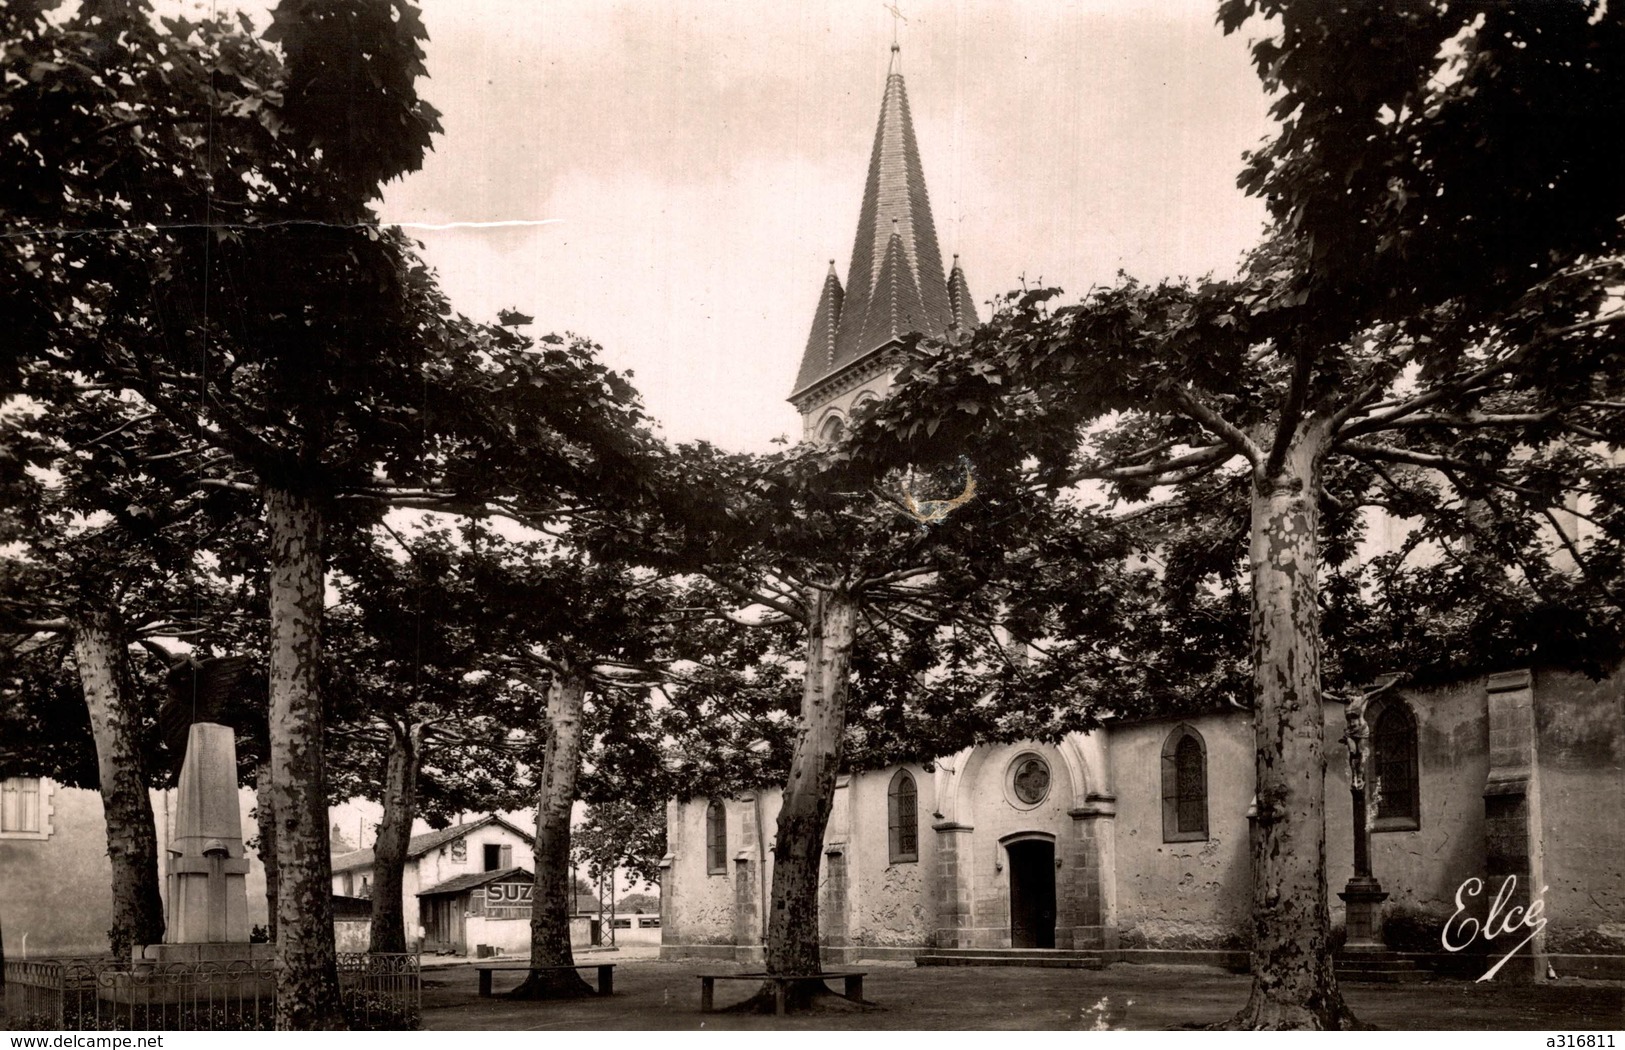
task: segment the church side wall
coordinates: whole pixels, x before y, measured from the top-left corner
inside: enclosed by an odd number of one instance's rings
[[[1251,902],[1248,811],[1254,794],[1254,738],[1251,718],[1238,712],[1115,726],[1109,730],[1108,744],[1117,805],[1116,836],[1116,874],[1119,946],[1126,948],[1246,950]],[[1181,724],[1189,725],[1201,735],[1207,755],[1208,837],[1205,841],[1163,842],[1162,750],[1170,734]]]
[[[684,955],[684,948],[692,946],[732,946],[735,942],[736,879],[741,873],[735,859],[749,843],[744,842],[745,823],[743,811],[752,801],[725,800],[728,870],[714,875],[708,871],[706,851],[706,812],[709,799],[699,798],[668,804],[667,850],[672,862],[663,879],[662,909],[663,955]]]
[[[1548,953],[1625,953],[1625,819],[1620,815],[1625,796],[1625,690],[1619,674],[1597,683],[1574,673],[1540,672],[1535,681],[1536,760],[1538,765],[1545,912],[1549,923],[1545,938]]]
[[[1489,768],[1489,736],[1485,679],[1479,678],[1426,690],[1401,690],[1417,724],[1419,819],[1415,830],[1374,830],[1371,834],[1371,870],[1389,896],[1383,907],[1385,937],[1392,949],[1440,952],[1437,933],[1454,910],[1456,889],[1468,878],[1484,876],[1485,833],[1483,792]],[[1346,707],[1331,702],[1325,707],[1327,864],[1329,900],[1334,928],[1344,925],[1344,904],[1337,896],[1353,873],[1352,809],[1347,748],[1341,739],[1347,730]]]
[[[890,858],[889,791],[898,766],[853,776],[846,790],[857,833],[855,859],[849,861],[848,872],[855,872],[854,905],[850,934],[852,944],[857,946],[919,949],[930,945],[936,922],[931,875],[936,869],[936,834],[931,830],[932,814],[938,805],[933,793],[935,779],[918,765],[903,766],[913,774],[917,793],[918,860],[893,863]]]

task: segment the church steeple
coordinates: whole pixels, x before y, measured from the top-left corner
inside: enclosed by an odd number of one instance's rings
[[[941,338],[960,326],[974,326],[975,313],[962,272],[956,269],[957,284],[951,292],[944,270],[902,74],[896,71],[897,45],[893,45],[893,70],[888,74],[843,298],[833,272],[827,279],[791,399],[800,403],[813,386],[914,331]],[[833,342],[823,335],[833,319]]]

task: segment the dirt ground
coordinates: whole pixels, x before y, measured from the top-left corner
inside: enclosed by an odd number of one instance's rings
[[[999,967],[977,968],[918,968],[910,964],[865,964],[865,997],[877,1005],[866,1009],[840,1009],[786,1018],[699,1012],[700,974],[735,972],[733,964],[620,957],[617,952],[614,997],[561,1002],[513,1002],[500,997],[523,977],[522,973],[496,973],[494,998],[478,999],[476,974],[468,964],[424,970],[423,1027],[433,1030],[979,1030],[1165,1029],[1219,1023],[1246,1003],[1248,978],[1205,968],[1119,964],[1102,971]],[[1592,1031],[1625,1027],[1625,983],[1565,980],[1535,986],[1438,980],[1408,985],[1347,984],[1345,997],[1363,1021],[1387,1029]],[[757,986],[744,982],[718,982],[715,998],[719,1009],[747,997]]]

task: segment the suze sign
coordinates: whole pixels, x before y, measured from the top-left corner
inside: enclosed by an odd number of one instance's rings
[[[1514,945],[1475,983],[1491,980],[1515,953],[1526,945],[1545,928],[1547,921],[1543,916],[1544,898],[1537,895],[1527,908],[1516,905],[1506,907],[1517,888],[1517,875],[1509,875],[1502,883],[1481,923],[1477,917],[1465,914],[1475,898],[1481,898],[1486,888],[1485,881],[1476,877],[1469,878],[1459,886],[1455,896],[1456,910],[1441,932],[1441,945],[1449,952],[1462,951],[1481,935],[1486,942],[1492,942],[1502,936],[1516,937],[1525,930],[1531,931]],[[1543,895],[1549,887],[1542,886],[1540,891]]]
[[[531,913],[533,883],[524,882],[493,883],[485,888],[486,899],[485,910],[487,917],[501,919],[530,919]]]
[[[487,906],[500,907],[528,907],[532,900],[533,883],[514,882],[489,885],[486,889]]]

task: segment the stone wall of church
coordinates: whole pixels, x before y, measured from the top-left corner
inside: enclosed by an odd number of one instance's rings
[[[741,852],[755,853],[745,839],[745,810],[754,805],[753,800],[725,800],[728,863],[723,873],[710,873],[707,862],[706,813],[709,800],[702,798],[685,801],[672,801],[667,808],[667,859],[662,878],[662,928],[665,942],[672,945],[731,946],[735,944],[736,907],[740,890],[748,890],[749,866],[735,860]],[[732,958],[732,951],[717,953]]]
[[[919,849],[916,861],[891,861],[888,800],[895,767],[851,776],[846,792],[853,827],[861,829],[855,836],[848,832],[849,849],[845,856],[845,876],[853,882],[849,892],[850,923],[846,931],[853,946],[917,948],[929,944],[936,921],[932,877],[937,862],[935,835],[931,830],[932,814],[938,805],[934,795],[934,778],[918,765],[906,766],[913,775],[917,794],[916,823]],[[826,880],[834,873],[826,869]]]
[[[1552,953],[1625,953],[1625,682],[1620,673],[1597,683],[1574,673],[1538,672],[1535,677],[1535,758],[1538,772],[1544,894],[1548,925],[1545,948]]]
[[[1251,718],[1240,712],[1112,726],[1107,736],[1117,804],[1116,861],[1118,944],[1125,948],[1188,949],[1246,949],[1251,897],[1248,811],[1254,794],[1254,744]],[[1162,751],[1169,737],[1182,723],[1196,730],[1204,744],[1207,760],[1208,837],[1202,841],[1164,842],[1163,829]]]
[[[1419,819],[1414,829],[1374,830],[1371,834],[1371,868],[1389,898],[1383,905],[1385,925],[1394,947],[1438,951],[1436,931],[1453,913],[1455,892],[1465,879],[1485,876],[1485,785],[1489,767],[1489,736],[1485,679],[1479,678],[1425,690],[1404,689],[1399,692],[1416,719]],[[1325,707],[1327,868],[1333,926],[1344,924],[1344,906],[1337,896],[1353,873],[1352,811],[1347,747],[1341,740],[1347,729],[1344,705],[1329,702]]]
[[[969,865],[969,923],[959,931],[963,940],[956,946],[997,948],[1011,946],[1010,879],[1006,842],[1016,835],[1047,836],[1053,840],[1062,866],[1057,869],[1057,932],[1077,924],[1066,910],[1070,902],[1065,891],[1071,876],[1083,874],[1068,865],[1068,845],[1076,834],[1069,811],[1082,794],[1082,785],[1075,784],[1067,763],[1055,745],[1024,743],[982,747],[971,753],[960,776],[959,821],[974,828],[967,841],[971,856],[958,858],[959,865]],[[1048,794],[1035,805],[1023,803],[1012,790],[1012,771],[1017,760],[1027,753],[1037,754],[1049,766]],[[1057,947],[1072,947],[1061,938],[1057,937]]]

